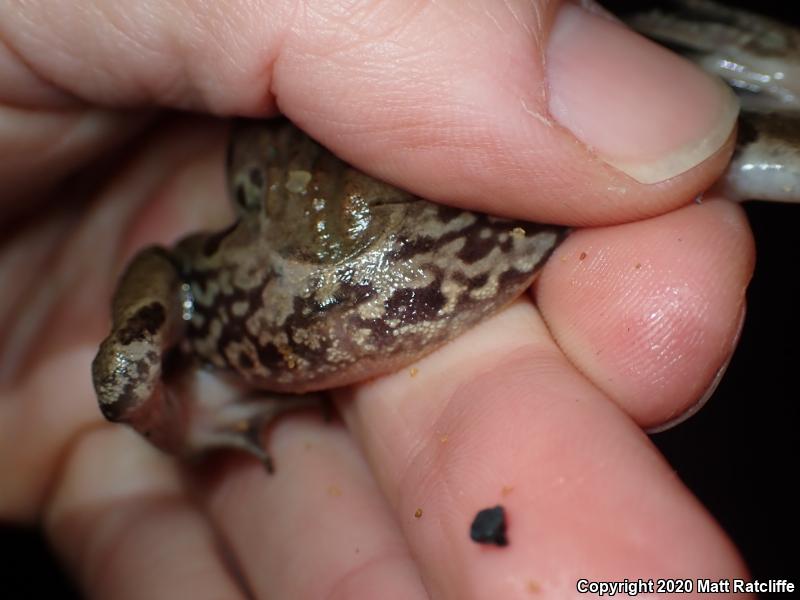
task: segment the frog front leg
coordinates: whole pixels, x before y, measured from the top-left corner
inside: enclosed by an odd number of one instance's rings
[[[183,435],[182,427],[181,408],[164,384],[163,376],[165,356],[182,338],[185,327],[181,312],[181,282],[176,268],[169,253],[164,248],[150,247],[139,253],[124,273],[113,299],[111,333],[102,343],[92,365],[92,378],[102,413],[110,421],[127,423],[153,442],[157,446],[169,452],[179,452]]]
[[[224,447],[241,449],[257,456],[271,470],[271,460],[264,448],[262,437],[266,425],[287,410],[296,410],[321,403],[318,395],[297,396],[247,391],[233,384],[214,378],[198,378],[199,370],[196,361],[181,349],[186,329],[186,316],[191,303],[173,255],[163,248],[152,247],[139,252],[123,275],[113,301],[111,333],[102,343],[92,366],[93,381],[101,410],[108,420],[128,424],[161,449],[177,455],[196,455],[213,448]]]

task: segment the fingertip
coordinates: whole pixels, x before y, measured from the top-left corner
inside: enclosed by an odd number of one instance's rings
[[[611,397],[643,427],[652,427],[674,418],[697,403],[733,350],[754,262],[753,241],[741,208],[723,200],[691,205],[664,216],[620,226],[579,231],[565,241],[542,273],[537,290],[540,309],[558,343],[582,372]]]
[[[181,19],[170,8],[151,15],[131,5],[119,6],[120,28],[103,12],[88,12],[85,20],[75,19],[75,12],[32,1],[12,20],[21,29],[7,32],[16,51],[44,78],[85,101],[123,107],[147,103],[226,114],[272,116],[279,109],[335,153],[372,174],[432,200],[498,214],[548,222],[581,225],[619,222],[666,212],[695,195],[719,175],[730,152],[729,136],[736,110],[728,94],[682,62],[617,25],[573,5],[547,0],[536,2],[477,2],[454,9],[448,3],[416,4],[395,0],[361,8],[316,1],[305,3],[300,11],[292,2],[240,3],[219,11],[205,11],[202,2],[182,7]],[[34,35],[25,35],[44,13],[50,16]],[[117,47],[112,59],[98,48]],[[590,36],[578,22],[592,22]],[[636,43],[651,50],[634,53]],[[140,50],[146,45],[158,59]]]
[[[738,101],[728,86],[700,70],[697,66],[630,30],[617,21],[566,2],[559,11],[548,40],[547,57],[547,77],[549,88],[549,108],[555,120],[589,147],[600,159],[641,183],[653,184],[678,176],[704,162],[722,147],[734,129],[738,112]]]
[[[569,3],[542,2],[512,15],[507,4],[487,3],[481,12],[467,12],[455,23],[451,12],[436,9],[406,12],[407,27],[389,32],[357,28],[338,33],[336,51],[322,54],[309,36],[296,36],[276,72],[275,87],[282,110],[309,133],[345,159],[372,174],[432,200],[501,215],[581,226],[621,222],[660,214],[689,201],[718,177],[731,153],[737,105],[730,92],[691,65],[618,24]],[[426,44],[434,35],[438,43],[435,53]]]
[[[572,594],[577,579],[598,568],[656,574],[665,568],[683,573],[744,574],[744,568],[730,541],[694,500],[637,426],[563,356],[529,303],[520,302],[418,363],[416,376],[401,372],[358,388],[355,402],[345,410],[346,419],[370,460],[374,473],[394,508],[432,594],[522,597],[536,590],[561,598]],[[469,539],[470,525],[478,510],[502,504],[506,514],[508,546],[501,547],[479,546]],[[418,509],[423,513],[417,520],[405,518]]]

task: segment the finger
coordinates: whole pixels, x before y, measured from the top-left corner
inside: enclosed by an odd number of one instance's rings
[[[150,120],[150,115],[144,112],[123,112],[84,107],[64,109],[58,108],[49,111],[5,106],[0,103],[0,153],[3,157],[0,167],[0,201],[4,219],[31,210],[30,203],[68,175],[91,160],[107,156],[123,142],[128,140]]]
[[[102,421],[88,374],[90,362],[108,326],[108,304],[122,265],[145,243],[172,243],[186,232],[207,227],[220,227],[230,222],[230,208],[225,198],[223,169],[226,126],[212,120],[187,119],[168,126],[141,143],[140,150],[97,194],[76,228],[73,207],[66,206],[27,225],[33,234],[39,222],[55,216],[57,233],[32,237],[46,245],[39,255],[39,270],[33,256],[29,262],[4,254],[1,269],[15,285],[13,302],[0,306],[4,336],[0,339],[2,395],[0,409],[0,517],[29,520],[41,511],[51,481],[75,439]],[[21,253],[25,250],[28,230],[17,231]]]
[[[156,8],[84,0],[84,10],[31,1],[6,9],[1,18],[3,39],[37,76],[86,101],[119,107],[153,102],[226,114],[266,115],[280,109],[340,155],[372,173],[435,200],[534,219],[579,224],[616,222],[660,213],[685,202],[715,179],[729,156],[736,105],[729,92],[697,70],[593,10],[553,1],[442,3],[416,6],[397,0],[369,7],[307,2],[302,11],[290,10],[296,3],[230,2],[224,10],[209,11],[203,2]]]
[[[35,332],[37,361],[20,360],[36,394],[24,384],[16,386],[16,395],[1,406],[10,408],[0,421],[8,435],[0,436],[4,463],[2,489],[14,489],[12,497],[2,496],[2,514],[14,519],[56,513],[48,519],[57,548],[80,577],[83,586],[105,596],[104,589],[119,585],[118,595],[126,595],[130,583],[152,571],[152,587],[140,586],[141,593],[150,597],[160,587],[168,597],[189,596],[195,582],[180,582],[188,576],[180,563],[174,574],[164,573],[163,551],[192,560],[210,576],[218,573],[219,565],[209,563],[207,532],[178,497],[163,499],[157,476],[152,489],[135,491],[120,504],[102,498],[138,475],[124,459],[113,464],[83,464],[87,457],[109,461],[114,452],[84,439],[97,428],[100,417],[86,376],[94,345],[81,352],[64,352],[64,344],[79,345],[82,337],[96,339],[106,319],[96,308],[96,297],[108,297],[121,265],[135,249],[150,241],[168,243],[187,230],[213,226],[230,219],[221,193],[224,142],[214,129],[193,121],[176,124],[142,144],[141,154],[134,158],[111,188],[103,190],[81,228],[60,252],[71,275],[68,279],[57,267],[47,281],[82,281],[81,289],[50,289],[46,295],[54,300],[42,310],[41,321],[51,324],[46,334]],[[372,485],[370,502],[383,510],[383,521],[375,518],[344,475],[338,479],[345,496],[344,511],[329,511],[332,529],[340,528],[328,546],[320,545],[319,565],[348,566],[341,558],[341,546],[350,532],[369,532],[358,539],[352,559],[365,568],[327,569],[325,582],[341,590],[375,589],[376,582],[390,581],[406,597],[416,597],[420,589],[418,576],[387,516],[383,501]],[[231,530],[232,552],[246,557],[235,562],[249,569],[244,575],[259,589],[273,590],[278,581],[287,586],[316,581],[307,577],[297,578],[265,577],[260,559],[270,544],[298,561],[309,555],[309,546],[319,533],[307,528],[287,541],[272,518],[282,513],[253,505],[245,531]],[[227,484],[220,486],[222,514],[215,515],[223,527],[246,508],[251,493],[242,485],[245,497],[226,494]],[[73,481],[73,473],[86,470],[113,488],[93,485],[88,474],[63,492],[61,480]],[[219,597],[236,597],[209,584],[204,576],[196,582],[202,592]],[[286,471],[308,482],[309,466],[292,469],[288,457]],[[258,528],[276,533],[260,539],[241,535]],[[62,357],[63,369],[55,371],[55,363],[41,357]],[[52,398],[61,399],[68,410],[59,410]],[[199,546],[191,552],[182,552],[184,543]],[[268,491],[279,500],[286,497],[271,487]],[[342,453],[325,452],[336,463]],[[118,197],[116,202],[107,202],[104,193]],[[330,497],[339,488],[330,488],[322,500]],[[77,302],[75,296],[91,298],[91,302]],[[57,309],[62,318],[46,316]],[[133,561],[127,572],[122,572],[128,560]],[[76,494],[84,484],[87,494]],[[104,556],[114,546],[111,560]],[[83,502],[92,506],[81,511]]]
[[[201,480],[199,488],[207,490],[206,506],[213,521],[238,561],[243,577],[258,598],[360,598],[383,597],[411,599],[428,597],[394,515],[387,505],[358,449],[340,423],[324,422],[319,418],[293,416],[282,419],[273,429],[269,439],[270,450],[275,459],[275,474],[268,475],[261,464],[249,458],[219,461],[212,473]]]
[[[145,445],[132,433],[119,428],[103,427],[83,436],[73,448],[62,472],[54,483],[44,520],[46,533],[57,551],[88,596],[102,598],[249,598],[237,581],[227,562],[215,533],[184,491],[176,464],[164,455]]]
[[[512,569],[514,590],[555,586],[554,595],[567,593],[557,586],[593,570],[601,546],[603,566],[656,574],[665,558],[676,572],[743,573],[742,565],[726,538],[673,475],[628,417],[608,404],[613,400],[638,420],[654,424],[685,411],[710,384],[732,351],[752,262],[750,238],[737,206],[710,201],[650,221],[575,233],[548,262],[537,286],[542,310],[557,341],[564,338],[565,357],[531,307],[522,302],[409,369],[358,389],[354,402],[344,404],[345,421],[353,428],[384,491],[400,517],[420,506],[432,519],[430,528],[403,527],[415,556],[422,557],[422,572],[440,594],[476,585],[480,596],[509,596],[508,571]],[[513,555],[491,559],[465,541],[470,522],[476,511],[497,504],[506,505]],[[436,551],[458,545],[460,554],[443,570]]]
[[[537,303],[553,337],[574,365],[641,425],[652,429],[697,410],[710,395],[735,347],[744,316],[746,291],[754,266],[754,247],[746,217],[739,206],[722,200],[694,204],[664,216],[636,223],[609,228],[577,231],[567,239],[545,269],[537,285]]]
[[[433,597],[526,598],[535,592],[550,597],[573,597],[576,581],[590,573],[633,573],[645,578],[663,573],[680,573],[683,578],[712,573],[720,577],[744,576],[745,569],[731,544],[711,518],[684,487],[638,427],[565,359],[531,305],[520,302],[409,369],[358,388],[351,403],[344,403],[345,420],[354,431],[420,565],[423,579]],[[470,524],[478,510],[503,504],[507,517],[509,546],[503,548],[478,546],[469,539]],[[419,521],[405,518],[419,508],[425,512]]]

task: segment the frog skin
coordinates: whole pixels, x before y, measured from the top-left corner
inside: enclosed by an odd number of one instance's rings
[[[736,149],[729,166],[719,183],[718,190],[732,200],[757,199],[784,202],[797,202],[800,197],[800,31],[768,17],[747,11],[729,7],[710,0],[673,0],[651,10],[639,10],[623,17],[627,24],[638,31],[688,58],[709,73],[720,77],[736,91],[741,105]]]
[[[247,450],[271,466],[262,435],[267,423],[283,412],[320,402],[320,391],[361,381],[405,367],[501,309],[528,288],[542,265],[567,232],[565,228],[504,219],[437,205],[367,176],[335,157],[285,120],[239,122],[233,131],[228,160],[229,188],[239,217],[231,227],[219,233],[192,235],[171,250],[149,247],[136,256],[123,276],[113,301],[112,328],[91,367],[101,410],[108,420],[126,422],[168,452],[190,455],[221,446]],[[734,162],[722,180],[728,194],[745,198],[798,199],[798,140],[785,140],[800,131],[746,109]],[[727,26],[778,31],[794,44],[798,32],[739,13],[704,0],[684,0],[680,19],[658,11],[633,16],[632,25],[675,46],[699,36],[683,34],[686,27],[708,26],[712,14]],[[212,371],[230,385],[225,401],[207,399],[189,374]],[[789,112],[788,94],[764,85],[763,96],[777,96],[782,112]],[[772,177],[756,179],[754,175],[770,170]],[[697,47],[690,51],[702,66]],[[700,12],[686,18],[687,9]]]
[[[259,432],[281,411],[304,407],[320,398],[312,393],[353,383],[403,368],[507,305],[525,290],[565,233],[565,228],[499,218],[435,204],[374,179],[344,163],[284,119],[269,121],[240,121],[233,130],[228,159],[229,187],[239,219],[223,232],[188,236],[172,250],[152,246],[136,256],[123,276],[113,301],[111,333],[101,346],[91,368],[102,413],[110,420],[128,423],[164,450],[191,455],[219,445],[246,449],[270,464]],[[181,375],[196,367],[213,370],[241,387],[225,404],[204,403]]]

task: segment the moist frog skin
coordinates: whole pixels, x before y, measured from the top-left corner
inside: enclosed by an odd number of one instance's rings
[[[102,344],[91,370],[102,413],[110,420],[127,423],[164,450],[188,456],[221,446],[245,449],[270,464],[262,435],[266,424],[278,414],[318,403],[324,390],[353,383],[405,367],[501,309],[527,289],[550,254],[567,233],[566,228],[499,218],[434,204],[367,175],[341,161],[285,120],[239,122],[233,127],[228,158],[229,191],[239,217],[223,232],[192,235],[171,249],[152,247],[139,252],[123,275],[113,301],[111,333]],[[657,10],[632,15],[631,25],[681,51],[743,93],[743,110],[736,153],[720,184],[728,197],[797,201],[800,188],[800,83],[800,33],[780,23],[704,0],[682,0],[674,13]],[[206,394],[192,375],[212,372],[226,387],[223,393]]]
[[[528,288],[543,263],[566,233],[565,228],[499,218],[435,204],[376,180],[342,162],[286,120],[240,121],[234,126],[228,157],[229,189],[239,218],[223,232],[192,235],[171,248],[150,247],[137,254],[122,278],[114,298],[111,335],[102,343],[91,369],[102,412],[110,420],[128,423],[162,449],[179,454],[194,454],[219,446],[245,449],[269,462],[260,434],[267,422],[283,411],[306,407],[320,398],[314,392],[357,382],[407,366],[508,304]],[[191,378],[192,370],[212,371],[232,385],[226,401],[206,401]]]

